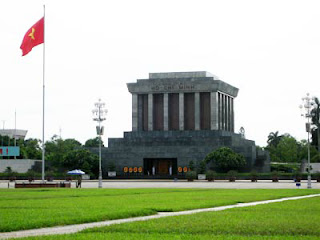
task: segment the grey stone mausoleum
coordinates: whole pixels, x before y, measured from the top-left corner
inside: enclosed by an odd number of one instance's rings
[[[188,166],[191,160],[196,164],[203,160],[208,153],[222,146],[230,147],[235,151],[244,155],[247,161],[244,171],[249,171],[254,168],[259,171],[268,171],[270,167],[268,163],[268,156],[263,152],[256,152],[255,142],[244,138],[239,134],[234,134],[234,102],[239,90],[218,78],[218,77],[207,72],[171,72],[167,73],[149,73],[149,79],[139,79],[134,83],[128,83],[127,87],[132,96],[132,132],[124,132],[124,138],[109,138],[108,148],[104,148],[102,153],[103,167],[103,176],[107,177],[108,166],[115,165],[118,176],[151,176],[168,177],[183,174],[188,170]]]

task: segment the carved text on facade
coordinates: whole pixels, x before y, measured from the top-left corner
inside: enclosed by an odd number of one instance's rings
[[[192,84],[181,83],[177,84],[163,84],[155,85],[151,86],[151,90],[154,91],[171,91],[188,90],[194,90],[195,88],[196,87]]]

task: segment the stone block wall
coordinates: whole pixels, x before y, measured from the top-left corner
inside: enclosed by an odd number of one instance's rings
[[[238,134],[225,131],[219,131],[205,130],[203,131],[164,131],[142,132],[128,132],[124,133],[124,138],[109,139],[108,148],[103,148],[102,153],[102,157],[104,176],[106,176],[106,170],[109,162],[113,162],[116,166],[117,172],[123,172],[123,167],[143,167],[143,163],[144,159],[177,159],[177,167],[183,167],[188,166],[191,160],[196,164],[204,159],[207,154],[216,149],[223,146],[229,147],[235,151],[245,156],[247,164],[243,171],[248,172],[252,170],[256,161],[256,149],[254,141],[244,139]]]
[[[7,167],[11,167],[12,171],[20,173],[25,173],[33,167],[36,163],[37,162],[43,162],[40,160],[20,159],[15,159],[17,160],[11,159],[7,159],[9,160],[3,159],[1,159],[0,162],[0,172],[4,172],[5,171]]]

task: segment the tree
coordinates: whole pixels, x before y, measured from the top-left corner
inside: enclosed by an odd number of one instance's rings
[[[25,159],[41,159],[42,157],[42,150],[40,146],[41,145],[41,141],[38,139],[33,139],[31,138],[24,141],[22,140],[17,142],[20,147],[20,156]]]
[[[298,158],[300,161],[309,159],[308,158],[308,144],[307,140],[301,140],[298,144]],[[311,162],[315,162],[314,161],[313,159],[317,159],[314,157],[320,154],[318,152],[316,148],[316,147],[311,145],[310,148],[310,156]]]
[[[280,133],[278,131],[274,132],[270,132],[270,134],[268,136],[268,141],[267,139],[268,147],[272,146],[277,147],[277,146],[281,140],[281,137],[282,139],[283,135],[277,135]]]
[[[320,114],[320,103],[318,98],[315,98],[314,102],[318,105],[312,109],[311,114],[312,116],[311,123],[318,127],[317,128],[312,130],[311,135],[311,145],[315,146],[318,151],[320,151]]]
[[[282,137],[277,147],[277,150],[278,154],[280,157],[281,162],[298,162],[298,144],[295,138],[294,138],[288,134],[283,136]]]
[[[319,163],[320,161],[320,153],[316,152],[318,153],[312,157],[310,161],[315,163]]]
[[[68,139],[64,140],[60,138],[56,135],[54,135],[51,139],[51,141],[47,141],[45,145],[46,149],[46,159],[51,163],[53,167],[63,169],[65,169],[64,160],[65,155],[71,151],[72,151],[76,149],[81,148],[81,143],[74,139]]]
[[[5,135],[0,135],[0,142],[1,146],[9,146],[11,142],[12,143],[13,143],[13,139],[12,139],[9,137]]]
[[[271,132],[269,133],[267,142],[268,144],[266,148],[269,151],[270,155],[271,161],[280,161],[280,155],[277,147],[281,140],[283,136],[284,135],[279,135],[279,132],[277,131],[275,132]]]
[[[63,161],[65,167],[70,170],[73,169],[80,169],[82,170],[88,174],[93,175],[91,174],[98,175],[98,156],[85,149],[75,149],[65,154]]]
[[[48,162],[51,163],[51,168],[49,167],[50,170],[57,170],[61,172],[64,172],[68,170],[76,169],[80,169],[88,174],[93,175],[98,175],[98,156],[92,153],[86,149],[84,149],[80,142],[74,139],[62,139],[55,134],[51,139],[51,140],[46,142],[46,154]]]
[[[267,149],[269,151],[271,160],[273,162],[300,162],[303,160],[307,159],[308,155],[307,156],[308,150],[308,144],[306,140],[303,140],[299,142],[293,137],[289,134],[285,133],[287,134],[281,135],[280,141],[276,144],[271,144],[273,143],[268,144]],[[310,154],[311,158],[312,158],[318,154],[317,150],[314,146],[310,146]],[[274,133],[276,134],[271,133],[268,135],[273,137],[275,135],[276,137],[278,132]]]
[[[88,139],[85,143],[84,147],[99,147],[99,137],[95,137],[97,138]],[[102,139],[101,142],[101,146],[103,147],[104,145]]]
[[[226,172],[230,170],[238,170],[246,165],[246,161],[244,156],[235,152],[231,149],[227,147],[222,147],[210,153],[205,157],[204,161],[208,164],[209,162],[213,162],[217,169],[221,171]]]

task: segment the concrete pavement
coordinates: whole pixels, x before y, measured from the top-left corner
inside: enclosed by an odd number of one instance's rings
[[[307,181],[303,180],[300,187],[297,187],[295,182],[292,180],[281,180],[278,182],[273,182],[270,180],[258,180],[258,182],[252,182],[248,180],[238,180],[235,182],[230,182],[226,180],[218,180],[213,182],[209,182],[205,180],[196,180],[192,182],[189,182],[185,180],[180,180],[176,181],[170,180],[141,180],[137,179],[135,180],[104,180],[102,184],[103,188],[117,188],[121,189],[134,188],[209,188],[216,189],[220,188],[227,189],[294,189],[298,188],[305,189],[307,188]],[[98,188],[98,180],[89,180],[87,181],[82,181],[82,188]],[[2,180],[0,182],[0,188],[8,188],[8,181]],[[312,183],[312,189],[320,189],[320,184],[313,180]],[[74,180],[71,185],[73,189],[76,187],[76,183]],[[9,183],[9,188],[14,188],[14,183],[13,182]],[[19,182],[28,182],[26,181],[16,181]]]

